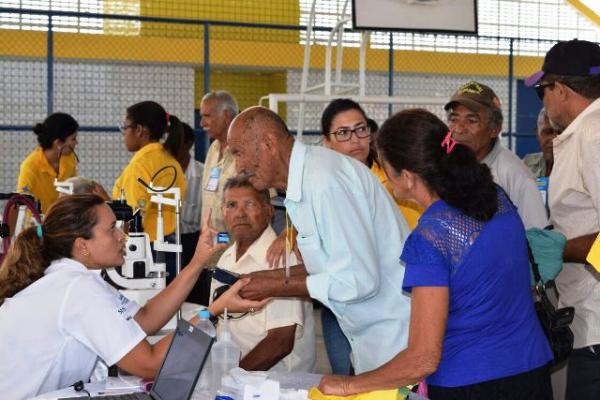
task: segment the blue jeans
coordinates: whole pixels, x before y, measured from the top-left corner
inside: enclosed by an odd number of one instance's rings
[[[333,373],[340,375],[350,375],[351,373],[352,367],[350,359],[351,348],[348,340],[343,333],[335,316],[327,307],[322,306],[321,313],[321,318],[324,340],[327,353]]]
[[[573,350],[568,360],[567,373],[567,379],[566,400],[596,399],[600,399],[600,344],[592,346]]]

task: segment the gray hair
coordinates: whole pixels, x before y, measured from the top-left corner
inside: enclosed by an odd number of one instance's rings
[[[545,119],[547,115],[547,113],[545,107],[542,107],[542,108],[539,113],[537,119],[537,132],[539,133],[541,130],[544,124]]]
[[[202,102],[210,100],[213,100],[217,102],[217,110],[221,112],[226,110],[230,112],[231,116],[234,117],[239,113],[239,108],[237,102],[233,96],[229,92],[221,90],[222,91],[212,91],[204,95],[201,101]]]
[[[93,193],[97,183],[92,180],[84,178],[79,176],[69,178],[64,181],[73,185],[73,194],[89,194]]]
[[[488,121],[487,120],[488,126],[492,129],[497,129],[501,130],[503,123],[503,114],[501,108],[495,107],[485,107],[485,112],[487,113]],[[447,110],[446,117],[448,121],[450,116],[452,112],[452,107]]]
[[[254,190],[258,193],[259,197],[266,205],[270,205],[270,193],[268,189],[265,189],[260,191],[256,190],[250,182],[249,179],[250,176],[243,174],[231,177],[227,180],[223,189],[223,195],[228,189],[235,188],[250,188]],[[224,201],[224,195],[223,198]]]

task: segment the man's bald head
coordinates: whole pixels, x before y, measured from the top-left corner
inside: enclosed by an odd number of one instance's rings
[[[276,135],[280,138],[290,136],[289,131],[285,123],[278,114],[267,108],[259,106],[255,106],[245,110],[234,119],[229,130],[229,137],[238,135],[249,136],[249,139],[256,137],[261,140],[266,132],[270,132]]]
[[[283,159],[282,155],[291,152],[291,147],[293,143],[293,139],[285,123],[276,113],[265,107],[256,106],[246,109],[233,120],[230,126],[228,134],[228,146],[236,161],[236,169],[238,173],[245,174],[250,177],[250,181],[257,190],[261,190],[275,186],[284,166],[280,165]],[[288,180],[284,179],[284,185]]]

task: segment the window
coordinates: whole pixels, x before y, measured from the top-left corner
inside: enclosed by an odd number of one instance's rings
[[[114,13],[132,15],[139,15],[139,0],[108,1],[104,0],[0,0],[0,7],[40,10],[63,11],[86,13]],[[71,32],[93,34],[104,34],[106,23],[112,28],[121,25],[126,26],[128,31],[132,31],[132,24],[136,25],[139,32],[139,22],[132,21],[104,20],[100,18],[94,18],[63,16],[57,16],[53,18],[53,30],[61,32]],[[0,29],[12,29],[48,31],[48,17],[44,15],[0,13]]]
[[[395,49],[471,53],[500,54],[509,54],[509,41],[505,38],[515,38],[514,47],[515,54],[520,55],[543,56],[555,41],[577,38],[600,42],[600,29],[562,0],[478,0],[478,27],[479,35],[488,37],[479,37],[459,35],[398,32],[392,33]],[[319,0],[316,7],[316,26],[334,26],[346,0]],[[374,48],[389,48],[389,32],[372,32],[370,45]],[[308,23],[312,0],[300,0],[301,18],[300,24],[304,25]],[[348,46],[358,46],[358,34],[353,33],[344,37]],[[315,36],[318,43],[325,44],[328,36],[328,32],[318,32]],[[352,15],[350,8],[346,14]],[[300,40],[305,41],[305,34]]]

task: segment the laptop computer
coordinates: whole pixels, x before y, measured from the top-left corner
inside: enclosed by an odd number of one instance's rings
[[[214,338],[184,320],[179,320],[174,336],[161,367],[149,394],[137,392],[133,393],[108,396],[98,396],[69,398],[69,400],[80,399],[126,400],[130,399],[151,400],[186,400],[190,399],[214,341]]]

